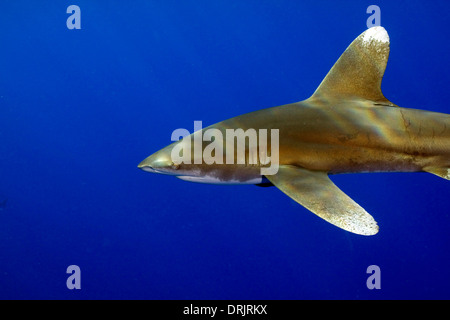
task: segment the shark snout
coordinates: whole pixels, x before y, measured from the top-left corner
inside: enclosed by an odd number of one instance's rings
[[[151,162],[152,161],[148,159],[151,157],[149,157],[145,159],[140,163],[138,164],[138,168],[139,168],[145,171],[152,172],[156,172],[152,166]]]
[[[152,165],[154,161],[152,157],[153,156],[150,156],[148,157],[138,164],[138,168],[143,169],[147,167],[152,168],[153,168]]]
[[[143,160],[142,162],[138,164],[138,168],[148,172],[168,174],[172,174],[171,172],[175,167],[170,155],[165,152],[161,150]]]

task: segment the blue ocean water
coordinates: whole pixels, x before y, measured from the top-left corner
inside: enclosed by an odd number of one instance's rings
[[[292,201],[276,188],[259,188],[252,186],[220,186],[189,183],[167,176],[145,173],[136,167],[141,160],[170,143],[170,135],[175,128],[193,129],[193,120],[202,120],[205,126],[247,112],[301,100],[309,97],[350,42],[366,29],[367,7],[375,3],[381,10],[381,23],[391,35],[391,53],[382,87],[386,98],[403,107],[450,113],[449,1],[193,1],[15,1],[0,3],[0,299],[436,299],[450,299],[450,248],[449,181],[424,173],[405,173],[345,175],[332,177],[335,183],[376,218],[381,231],[373,237],[357,236],[330,225]],[[66,268],[75,264],[81,269],[81,289],[68,290]],[[369,265],[380,266],[381,289],[368,290],[366,283]],[[81,29],[67,29],[68,5],[77,5],[81,10]]]

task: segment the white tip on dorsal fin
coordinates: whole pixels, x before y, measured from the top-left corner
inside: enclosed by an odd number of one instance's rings
[[[380,26],[376,26],[368,29],[359,36],[362,36],[364,42],[369,43],[373,41],[378,41],[381,43],[385,43],[389,44],[390,42],[389,36],[387,32],[384,28]]]
[[[344,52],[326,76],[312,97],[327,99],[334,97],[356,98],[370,100],[382,104],[394,105],[383,96],[381,89],[381,82],[384,74],[388,59],[390,50],[389,45],[390,43],[388,34],[383,27],[378,26],[368,29],[355,39]]]

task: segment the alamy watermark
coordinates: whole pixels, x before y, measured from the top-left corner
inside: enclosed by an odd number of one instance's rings
[[[67,288],[71,290],[76,289],[81,289],[81,271],[79,266],[77,265],[71,265],[67,267],[66,272],[68,274],[72,274],[67,278],[66,283]]]
[[[367,14],[371,14],[367,20],[366,22],[367,28],[369,28],[379,26],[381,25],[381,10],[379,6],[375,5],[371,5],[367,8],[366,12]]]
[[[171,152],[171,160],[175,165],[184,164],[236,164],[252,166],[261,166],[261,175],[273,175],[278,172],[279,164],[279,129],[257,129],[249,128],[245,130],[241,128],[220,130],[216,128],[202,129],[202,121],[194,121],[194,133],[191,135],[187,129],[180,128],[173,131],[171,138],[172,141],[177,141],[181,138],[183,138],[180,142],[174,146]],[[209,142],[205,147],[203,142]],[[268,138],[270,130],[270,144]]]
[[[66,13],[71,14],[67,19],[66,21],[66,25],[69,30],[76,29],[81,29],[81,10],[79,6],[75,5],[69,5],[71,6],[67,7]]]
[[[371,274],[367,279],[366,284],[367,288],[371,290],[376,289],[381,289],[381,270],[379,266],[377,265],[370,265],[369,267],[368,265],[366,272],[367,274]]]

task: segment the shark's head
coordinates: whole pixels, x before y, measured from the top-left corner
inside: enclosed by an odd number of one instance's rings
[[[142,161],[137,167],[148,172],[157,173],[174,176],[182,180],[194,182],[220,184],[259,184],[263,179],[258,166],[249,166],[242,164],[225,164],[224,158],[218,163],[211,162],[209,157],[202,152],[196,153],[194,144],[189,138],[177,141],[151,155]]]
[[[189,139],[180,139],[182,140],[176,141],[151,155],[138,164],[138,168],[148,172],[157,173],[175,176],[179,178],[187,176],[194,177],[201,175],[200,165],[194,164],[194,152]],[[183,161],[175,155],[180,154],[181,149],[181,153],[186,152],[186,159]]]
[[[180,165],[176,164],[172,161],[171,152],[173,148],[173,144],[172,144],[164,148],[151,155],[145,159],[140,163],[139,162],[138,168],[148,172],[158,173],[162,174],[173,175],[181,175],[180,169]]]

